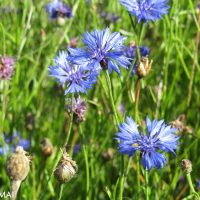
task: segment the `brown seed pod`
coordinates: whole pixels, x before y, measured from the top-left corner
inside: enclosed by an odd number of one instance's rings
[[[183,159],[181,162],[181,167],[183,171],[187,174],[191,173],[192,171],[192,165],[191,161],[187,159]]]
[[[72,178],[74,177],[78,169],[78,167],[75,161],[72,160],[72,159],[67,152],[64,152],[61,159],[58,164],[54,172],[54,175],[57,180],[61,183],[63,183],[67,182]]]
[[[152,61],[153,63],[152,59],[150,62],[148,57],[142,57],[140,61],[137,66],[136,71],[136,75],[137,73],[138,77],[142,78],[148,75],[150,71],[152,66]]]
[[[43,138],[41,142],[40,143],[40,147],[42,152],[45,157],[46,157],[50,156],[53,152],[53,146],[49,138]]]
[[[11,199],[15,199],[19,188],[21,184],[21,183],[27,176],[29,172],[30,168],[30,160],[28,156],[26,156],[26,153],[21,146],[18,146],[15,151],[8,159],[6,163],[6,168],[7,174],[11,181]]]

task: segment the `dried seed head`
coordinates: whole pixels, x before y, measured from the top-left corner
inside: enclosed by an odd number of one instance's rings
[[[26,177],[28,174],[30,167],[30,159],[26,156],[26,152],[22,149],[24,148],[20,146],[18,146],[13,154],[9,157],[7,161],[6,166],[7,173],[10,179],[13,180],[19,180],[23,181]]]
[[[6,163],[6,168],[7,174],[9,177],[11,181],[11,199],[15,199],[16,196],[21,183],[27,176],[29,172],[30,168],[30,160],[28,156],[26,156],[26,153],[21,146],[18,146],[15,151],[8,159]]]
[[[51,155],[53,151],[53,146],[49,138],[44,138],[40,143],[40,147],[42,152],[45,157],[47,157]]]
[[[114,149],[112,148],[108,148],[107,151],[105,151],[102,155],[103,159],[106,161],[108,161],[112,159],[114,154]]]
[[[54,175],[57,180],[61,183],[63,183],[67,182],[72,178],[74,177],[78,169],[78,167],[75,161],[72,160],[72,159],[67,152],[64,152],[61,159],[58,164],[54,172]]]
[[[191,161],[187,159],[183,159],[181,163],[181,167],[182,169],[186,174],[191,173],[192,169],[192,165]]]
[[[152,61],[153,63],[152,59],[150,62],[148,57],[142,57],[140,61],[137,65],[136,70],[136,74],[141,78],[142,78],[148,75],[150,71],[152,66]]]
[[[35,125],[35,117],[33,113],[32,112],[28,112],[25,119],[26,121],[26,127],[28,131],[32,131]]]
[[[177,128],[179,132],[182,132],[191,133],[191,128],[185,125],[186,116],[183,114],[181,115],[175,120],[171,122],[171,124],[173,128]]]

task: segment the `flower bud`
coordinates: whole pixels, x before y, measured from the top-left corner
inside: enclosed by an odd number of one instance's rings
[[[63,183],[67,182],[72,178],[74,177],[78,169],[78,167],[75,161],[72,160],[72,159],[67,152],[64,152],[61,159],[58,164],[54,172],[54,175],[57,180],[61,183]]]
[[[40,147],[42,152],[45,157],[47,157],[51,155],[53,151],[53,146],[49,138],[44,138],[40,143]]]
[[[14,70],[14,66],[15,62],[13,58],[11,57],[6,56],[2,56],[2,58],[0,55],[0,79],[6,79],[6,80],[10,79],[12,75]]]
[[[76,123],[77,123],[81,122],[85,120],[85,116],[87,109],[87,108],[86,104],[84,100],[80,98],[77,98],[74,100],[73,107],[72,106],[71,99],[69,99],[66,107],[68,113],[69,113],[73,112],[74,114],[74,119]]]
[[[152,66],[152,61],[153,63],[152,59],[150,62],[149,59],[146,55],[146,57],[142,57],[138,64],[137,65],[136,70],[136,74],[140,77],[138,78],[142,78],[148,75],[150,71]]]
[[[30,168],[30,159],[27,155],[26,157],[26,153],[21,146],[18,146],[15,151],[8,159],[6,163],[6,168],[7,174],[9,177],[11,181],[11,199],[15,199],[19,188],[21,184],[21,183],[27,176],[29,172]]]
[[[66,22],[66,20],[62,17],[59,16],[57,19],[57,24],[60,26],[64,26]]]
[[[186,174],[191,173],[192,169],[192,165],[191,161],[187,159],[183,159],[181,162],[181,167],[182,169]]]

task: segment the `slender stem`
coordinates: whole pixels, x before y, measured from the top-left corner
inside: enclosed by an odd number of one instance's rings
[[[107,82],[109,93],[111,103],[113,112],[114,112],[114,114],[116,122],[116,126],[118,126],[120,122],[119,119],[115,105],[112,91],[111,82],[109,74],[107,70],[105,72],[105,77]],[[120,184],[119,199],[121,200],[123,199],[123,195],[124,181],[124,158],[122,154],[121,159],[121,167],[120,180]]]
[[[135,96],[135,105],[134,116],[136,121],[138,121],[138,117],[139,119],[138,114],[138,107],[139,103],[140,91],[140,78],[138,78],[136,83]]]
[[[146,200],[149,200],[149,182],[148,171],[149,170],[145,169],[145,190],[146,196]]]
[[[111,82],[109,74],[107,70],[105,70],[105,76],[108,87],[110,100],[111,101],[112,109],[114,113],[115,119],[118,126],[119,122],[120,124],[119,119],[115,105],[113,95],[111,84]]]
[[[63,192],[63,186],[64,188],[63,184],[59,184],[59,193],[58,200],[61,200]]]
[[[195,191],[192,181],[190,172],[189,174],[188,172],[186,175],[187,181],[188,181],[191,192],[195,195],[193,196],[196,196],[197,199],[200,199],[200,198],[199,194]]]
[[[70,114],[70,122],[68,130],[66,139],[64,144],[64,148],[67,146],[71,133],[73,122],[73,117],[74,113],[72,111]],[[74,104],[74,94],[72,94],[71,101],[71,108],[73,108]]]
[[[85,163],[86,173],[86,200],[89,200],[89,196],[90,180],[89,167],[88,158],[88,154],[86,146],[84,141],[85,139],[84,140],[84,135],[83,133],[81,124],[79,124],[79,133],[81,137],[83,145],[83,151]]]

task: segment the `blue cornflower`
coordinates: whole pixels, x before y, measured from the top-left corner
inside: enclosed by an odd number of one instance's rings
[[[120,0],[120,3],[133,15],[137,17],[137,21],[139,22],[144,21],[147,23],[150,21],[155,21],[161,18],[163,16],[161,15],[167,14],[170,7],[168,4],[168,0]]]
[[[83,42],[86,46],[82,49],[78,48],[74,49],[69,48],[70,55],[72,62],[76,63],[77,64],[85,64],[85,66],[99,70],[104,69],[108,69],[108,70],[110,74],[112,70],[115,70],[120,75],[120,71],[118,65],[122,67],[127,68],[128,65],[130,65],[128,58],[123,55],[123,47],[124,49],[123,43],[125,39],[125,38],[118,33],[116,32],[112,34],[110,34],[109,28],[107,28],[101,31],[96,30],[92,33],[86,32],[83,37]]]
[[[68,5],[63,3],[59,0],[55,0],[46,5],[46,11],[48,12],[50,19],[55,19],[59,17],[65,17],[69,18],[72,17],[72,13],[71,9]]]
[[[21,136],[20,132],[16,131],[16,133],[15,131],[11,137],[7,136],[6,137],[4,133],[3,135],[3,139],[5,143],[5,145],[4,146],[0,145],[0,155],[5,155],[9,152],[14,152],[17,146],[22,146],[23,148],[23,149],[27,150],[30,146],[30,140],[26,139],[23,139]]]
[[[151,121],[148,117],[146,118],[147,134],[143,133],[139,134],[138,127],[137,125],[131,117],[127,117],[125,122],[119,125],[119,132],[117,134],[115,139],[120,140],[118,147],[119,152],[123,154],[127,154],[131,157],[137,151],[141,151],[142,166],[143,164],[144,168],[149,170],[153,167],[158,169],[163,167],[166,162],[166,157],[160,152],[167,152],[169,151],[176,155],[174,150],[178,148],[177,147],[179,137],[175,135],[177,129],[171,127],[165,124],[164,120],[159,121],[155,120]]]
[[[129,59],[133,61],[135,59],[136,59],[135,62],[134,66],[133,67],[132,73],[135,73],[136,71],[137,64],[138,60],[137,51],[137,46],[133,45],[132,45],[128,47],[125,47],[124,50],[124,55],[129,58]],[[144,46],[140,46],[139,48],[140,52],[140,56],[143,57],[147,57],[150,53],[150,49],[148,47]],[[131,67],[131,65],[128,66]]]
[[[82,93],[86,93],[86,90],[92,88],[92,83],[93,85],[96,81],[96,76],[98,75],[98,71],[88,69],[80,65],[73,64],[69,62],[68,58],[68,54],[64,51],[61,51],[57,57],[54,60],[56,66],[50,66],[49,68],[50,76],[52,76],[56,78],[60,84],[65,85],[66,85],[67,89],[65,91],[65,95],[69,93],[76,93],[80,92]]]

